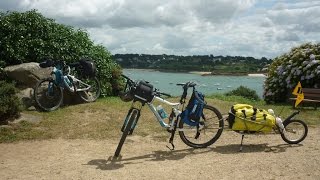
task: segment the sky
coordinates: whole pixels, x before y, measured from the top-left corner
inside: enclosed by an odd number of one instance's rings
[[[23,12],[28,10],[35,9],[46,17],[55,19],[56,22],[82,29],[88,32],[94,43],[103,45],[113,54],[122,54],[127,53],[146,54],[202,55],[227,56],[250,56],[258,58],[264,57],[273,58],[287,52],[292,48],[307,42],[320,43],[320,0],[89,0],[0,0],[0,11],[16,11]]]

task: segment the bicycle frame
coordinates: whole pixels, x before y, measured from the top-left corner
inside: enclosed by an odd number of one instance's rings
[[[62,88],[67,88],[70,92],[74,92],[73,84],[74,82],[79,83],[85,86],[85,87],[86,88],[76,89],[75,88],[76,92],[89,90],[92,87],[88,84],[87,84],[80,80],[75,77],[76,76],[70,75],[70,71],[71,72],[69,65],[67,68],[68,68],[68,72],[67,75],[63,75],[62,68],[58,64],[57,67],[53,67],[53,69],[51,73],[52,78],[56,84]],[[52,86],[49,86],[49,92],[51,87]]]
[[[166,100],[160,97],[156,96],[155,96],[152,102],[147,104],[149,108],[153,113],[160,125],[164,128],[172,128],[173,126],[173,124],[168,124],[164,122],[164,121],[160,116],[156,109],[156,107],[151,103],[155,100],[156,100],[160,102],[171,106],[172,108],[172,112],[173,112],[175,116],[172,118],[174,118],[180,115],[181,114],[180,107],[181,103],[173,103]],[[173,121],[171,122],[173,123]]]

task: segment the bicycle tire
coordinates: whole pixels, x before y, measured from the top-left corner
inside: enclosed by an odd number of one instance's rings
[[[197,127],[195,126],[189,126],[189,125],[185,123],[180,119],[178,126],[179,128],[179,135],[182,141],[187,145],[191,147],[198,148],[204,148],[211,145],[218,140],[222,133],[224,125],[224,120],[223,122],[222,116],[219,110],[214,107],[207,105],[205,105],[203,110],[203,114],[204,116],[200,119],[199,123],[201,124],[201,122],[203,127],[200,131],[200,134],[198,138],[194,138],[196,137]],[[211,130],[212,129],[214,131],[210,134],[211,133],[207,134],[207,130]],[[210,124],[214,126],[212,128],[208,128]],[[210,115],[210,111],[213,116],[211,118]],[[212,122],[210,121],[209,123],[209,120],[213,120]],[[190,130],[190,134],[188,133]],[[204,138],[209,138],[207,139]]]
[[[308,133],[308,128],[305,122],[304,122],[300,120],[291,120],[284,124],[285,132],[281,132],[281,136],[283,140],[289,144],[297,144],[304,140],[306,137]],[[297,137],[297,139],[295,135],[299,135]],[[294,135],[294,139],[293,137]]]
[[[132,111],[132,113],[128,114],[127,118],[129,115],[130,117],[129,121],[125,122],[126,124],[123,132],[118,145],[116,150],[114,156],[117,157],[120,155],[120,152],[124,143],[126,139],[127,135],[129,135],[129,134],[131,130],[131,128],[135,120],[137,115],[137,111]]]
[[[95,77],[92,78],[88,77],[82,77],[84,78],[79,79],[92,87],[89,90],[85,91],[77,91],[77,93],[84,102],[93,102],[97,100],[101,93],[101,89],[99,80]],[[76,89],[80,89],[83,88],[82,86],[81,88],[79,83],[74,83]]]
[[[63,89],[56,84],[52,79],[43,79],[38,81],[34,89],[34,98],[37,105],[41,110],[46,111],[51,111],[55,110],[60,107],[63,101]],[[49,85],[52,85],[52,90],[50,90],[48,89]],[[53,92],[48,92],[51,91]]]

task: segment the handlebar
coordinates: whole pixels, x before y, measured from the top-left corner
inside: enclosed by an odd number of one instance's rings
[[[154,92],[155,96],[161,97],[159,96],[163,95],[168,97],[172,97],[170,94],[159,92],[158,89],[155,89]]]
[[[184,83],[178,83],[175,85],[179,86],[183,86],[183,88],[195,87],[197,84],[194,82],[188,81],[190,82]]]
[[[80,63],[79,62],[67,63],[66,61],[62,60],[57,60],[59,59],[53,60],[50,58],[44,58],[44,61],[38,64],[42,68],[52,67],[60,65],[62,67],[60,68],[65,68],[67,66],[72,67],[70,68],[74,67],[76,68],[80,66]]]
[[[194,92],[195,90],[195,86],[198,85],[194,82],[189,81],[191,82],[182,83],[178,83],[175,85],[182,86],[183,90],[183,93],[181,97],[180,102],[181,104],[185,103],[185,98],[186,100],[188,88],[192,87]],[[135,81],[130,78],[127,76],[123,74],[121,76],[125,79],[127,80],[125,89],[126,88],[128,87],[128,86],[133,89],[137,83],[139,81]],[[160,97],[162,95],[169,97],[173,97],[170,94],[161,92],[157,89],[154,89],[154,95]],[[195,98],[199,101],[204,104],[207,104],[201,100],[197,94],[198,93],[193,93],[195,94]]]
[[[192,87],[194,92],[195,90],[196,83],[194,82],[190,82],[192,81],[185,83],[179,83],[175,85],[182,86],[183,90],[183,93],[180,99],[180,103],[182,104],[185,103],[185,100],[187,96],[187,92],[189,87]],[[197,99],[198,99],[200,100],[198,96]]]
[[[131,83],[134,83],[134,81],[125,75],[122,74],[121,76]]]
[[[71,63],[66,63],[66,62],[62,60],[58,60],[46,59],[46,60],[40,63],[39,64],[40,67],[43,68],[52,67],[60,65],[62,69],[63,68],[66,66],[75,67],[81,64],[79,62]]]

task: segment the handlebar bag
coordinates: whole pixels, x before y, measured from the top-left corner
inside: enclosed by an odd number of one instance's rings
[[[185,123],[191,126],[195,126],[199,124],[199,121],[202,116],[203,116],[204,100],[204,96],[201,92],[195,91],[194,91],[190,99],[186,108],[181,114],[181,118],[184,122]],[[200,99],[196,98],[196,94],[198,98]]]
[[[91,60],[87,59],[82,59],[79,61],[82,74],[86,77],[95,77],[96,75],[96,67],[95,63]]]
[[[153,89],[153,85],[150,84],[144,81],[139,81],[137,84],[135,91],[134,89],[134,94],[135,100],[139,101],[143,103],[150,102],[153,100],[154,96]]]
[[[268,132],[272,130],[272,129],[275,125],[275,117],[263,109],[258,109],[250,105],[246,104],[236,104],[231,107],[227,121],[228,119],[229,126],[232,130],[239,131],[250,131],[257,132],[255,131]]]

